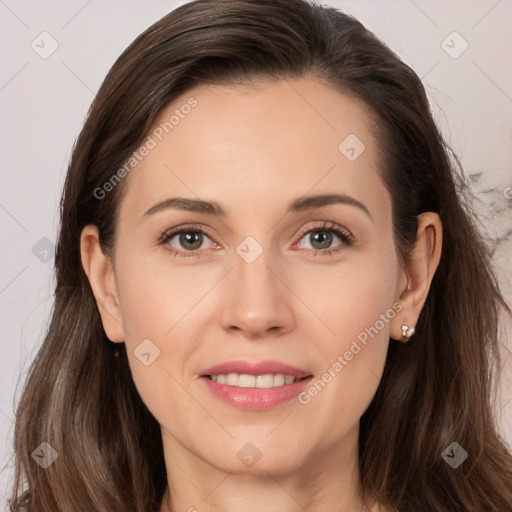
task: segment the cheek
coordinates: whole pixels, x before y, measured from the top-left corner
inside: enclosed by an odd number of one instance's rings
[[[332,436],[338,435],[357,423],[373,398],[381,378],[388,348],[390,323],[396,315],[400,305],[394,302],[394,291],[397,268],[394,259],[374,256],[369,258],[362,258],[356,263],[339,267],[336,273],[326,274],[321,287],[313,286],[313,280],[302,281],[303,293],[308,290],[308,305],[317,313],[326,328],[321,329],[322,335],[315,337],[316,351],[322,363],[315,380],[299,399],[313,417],[318,417],[319,425],[325,422],[333,426]]]
[[[143,402],[161,424],[185,420],[197,407],[186,390],[192,384],[194,353],[199,352],[205,355],[206,348],[201,345],[206,328],[212,328],[204,322],[209,309],[215,307],[208,293],[220,278],[215,268],[202,269],[200,273],[190,267],[178,267],[172,260],[173,256],[165,253],[149,255],[126,250],[128,244],[120,245],[116,262],[116,277],[123,324],[126,335],[125,343],[133,379]]]
[[[351,386],[356,382],[371,377],[373,372],[376,377],[380,377],[386,353],[389,336],[389,323],[395,314],[387,292],[379,287],[371,287],[367,285],[351,287],[347,285],[331,295],[332,299],[323,311],[325,322],[329,327],[331,332],[327,332],[325,336],[320,337],[319,350],[327,370],[337,361],[342,361],[343,369],[339,371],[351,379],[344,384]]]
[[[150,411],[158,418],[159,411],[173,408],[177,401],[183,411],[187,406],[186,397],[181,402],[178,383],[182,382],[185,369],[184,361],[188,359],[189,347],[179,335],[181,318],[185,317],[194,293],[184,285],[182,281],[171,273],[148,263],[149,258],[138,255],[136,251],[128,251],[120,245],[116,262],[116,278],[123,325],[126,334],[125,343],[129,362],[133,379],[142,399]],[[169,400],[172,393],[174,400]]]
[[[147,338],[164,341],[170,337],[175,328],[193,309],[202,296],[210,289],[216,276],[207,270],[202,270],[200,274],[189,267],[179,267],[171,260],[175,256],[165,254],[163,247],[150,254],[139,254],[119,251],[119,259],[116,270],[123,325],[128,335],[128,342],[132,344]]]
[[[295,272],[294,288],[316,320],[318,330],[321,334],[318,340],[322,348],[321,352],[327,354],[331,357],[333,352],[348,349],[351,340],[358,339],[362,342],[377,336],[376,329],[381,338],[386,339],[389,331],[389,322],[396,312],[392,309],[397,276],[397,262],[392,258],[384,257],[385,251],[381,248],[360,256],[356,253],[345,261],[341,262],[335,267],[326,265],[306,271]],[[371,337],[367,330],[371,331]]]

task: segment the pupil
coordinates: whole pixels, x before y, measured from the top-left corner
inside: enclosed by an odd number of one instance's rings
[[[314,241],[320,243],[321,247],[316,247],[319,249],[324,249],[328,247],[329,247],[330,243],[332,240],[332,234],[328,232],[324,231],[320,231],[313,234]],[[313,240],[312,244],[314,248]]]
[[[189,232],[185,233],[180,234],[180,243],[185,247],[189,244],[189,249],[193,250],[199,248],[201,245],[202,240],[201,239],[201,233],[195,232]],[[191,247],[190,245],[194,245],[195,243],[195,246]]]

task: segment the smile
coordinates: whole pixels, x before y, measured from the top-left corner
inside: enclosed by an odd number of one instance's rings
[[[300,379],[293,376],[281,374],[274,374],[254,375],[233,373],[208,376],[211,380],[220,384],[245,388],[270,388],[283,386],[292,384]]]

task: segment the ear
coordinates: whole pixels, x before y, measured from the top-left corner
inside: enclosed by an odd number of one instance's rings
[[[110,258],[103,253],[100,245],[98,228],[93,225],[87,225],[82,231],[80,241],[80,248],[82,265],[87,276],[100,313],[104,330],[108,338],[114,342],[124,342],[124,332],[115,277],[114,269]]]
[[[406,279],[406,285],[399,289],[399,301],[403,308],[395,317],[390,324],[390,336],[395,339],[406,342],[417,322],[422,309],[426,301],[432,280],[439,263],[442,250],[442,226],[439,216],[432,212],[427,212],[418,216],[418,225],[415,245],[405,264],[404,272]],[[402,326],[408,326],[408,335],[403,336]]]

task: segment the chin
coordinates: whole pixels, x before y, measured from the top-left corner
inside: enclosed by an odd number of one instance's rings
[[[297,448],[293,449],[285,450],[276,446],[270,446],[267,442],[267,447],[259,448],[257,442],[253,443],[249,441],[241,444],[237,443],[234,453],[235,457],[226,458],[226,451],[224,451],[222,458],[218,459],[214,457],[206,460],[213,466],[224,472],[239,475],[261,475],[268,476],[269,473],[273,475],[292,473],[300,468],[305,462],[302,458],[298,461],[297,456]]]

